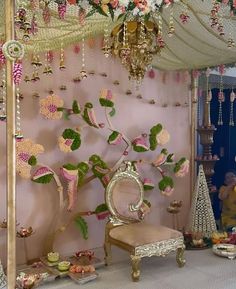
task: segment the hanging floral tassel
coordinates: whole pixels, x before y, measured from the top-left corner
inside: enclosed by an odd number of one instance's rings
[[[223,75],[225,72],[225,65],[221,64],[223,65],[219,65],[218,69],[220,74],[220,90],[218,94],[219,108],[218,121],[218,125],[221,126],[223,125],[222,108],[222,104],[225,100],[225,96],[223,90]]]
[[[2,48],[2,42],[0,45],[0,65],[5,65],[6,61],[6,59],[3,53]]]
[[[234,94],[233,88],[230,95],[230,117],[229,126],[234,126],[234,101],[236,97],[235,92]]]
[[[79,53],[81,49],[80,50],[80,45],[78,44],[77,43],[74,47],[74,52],[75,54],[79,54]]]
[[[22,64],[19,60],[18,62],[14,63],[13,74],[13,80],[15,85],[19,85],[22,77]]]
[[[221,126],[223,125],[222,108],[222,104],[225,100],[225,98],[224,93],[221,89],[218,94],[219,108],[218,121],[218,125]]]
[[[45,24],[49,24],[51,20],[51,15],[50,10],[48,5],[50,4],[46,2],[45,1],[45,6],[43,10],[42,17],[43,15],[43,19],[45,23]]]
[[[66,13],[67,9],[67,5],[66,2],[64,3],[58,3],[58,14],[60,19],[64,20],[65,18]]]
[[[86,13],[85,9],[81,8],[79,8],[78,17],[79,17],[79,21],[80,25],[82,25],[83,26],[85,22]]]
[[[34,36],[38,31],[38,26],[37,22],[36,15],[34,14],[31,21],[31,32]]]

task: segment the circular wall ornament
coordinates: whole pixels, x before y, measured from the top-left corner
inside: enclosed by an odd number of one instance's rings
[[[11,40],[4,43],[3,47],[2,45],[2,50],[3,52],[5,57],[10,60],[13,61],[19,60],[23,58],[24,54],[24,46],[19,42],[15,40]]]

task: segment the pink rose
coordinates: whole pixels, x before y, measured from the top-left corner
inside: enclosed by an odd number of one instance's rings
[[[178,177],[184,177],[189,171],[189,160],[185,160],[181,165],[179,170],[177,171],[175,175]]]
[[[173,188],[169,186],[168,186],[163,190],[165,191],[161,191],[161,194],[165,196],[171,196],[174,191],[174,188]]]
[[[113,9],[114,8],[115,10],[115,7],[116,9],[119,3],[119,1],[117,0],[111,0],[110,3]]]
[[[158,144],[162,146],[169,142],[170,138],[170,136],[167,130],[166,129],[162,129],[160,133],[158,134],[156,138],[158,143]]]
[[[152,164],[157,167],[158,166],[159,166],[165,163],[166,159],[167,159],[167,157],[164,153],[160,153],[157,157],[153,162]]]

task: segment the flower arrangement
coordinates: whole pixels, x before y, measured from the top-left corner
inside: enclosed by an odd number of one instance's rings
[[[138,16],[149,16],[151,12],[158,12],[161,8],[166,7],[176,2],[179,2],[179,0],[66,0],[68,1],[55,0],[59,6],[68,4],[71,5],[78,5],[82,11],[86,11],[86,17],[92,16],[96,12],[100,14],[105,16],[109,16],[113,19],[118,19],[125,15]]]

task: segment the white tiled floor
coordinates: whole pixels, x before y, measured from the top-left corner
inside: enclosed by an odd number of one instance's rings
[[[141,280],[137,283],[132,282],[130,276],[130,266],[128,256],[125,252],[120,252],[115,249],[114,263],[111,266],[98,269],[99,279],[83,285],[78,285],[68,279],[64,279],[58,280],[50,284],[40,287],[40,289],[52,289],[56,288],[61,289],[74,289],[82,286],[85,289],[214,289],[236,289],[236,261],[223,258],[213,255],[212,250],[192,251],[186,251],[185,257],[187,262],[185,268],[178,268],[175,260],[175,256],[171,255],[165,258],[155,257],[143,259],[141,265]]]

